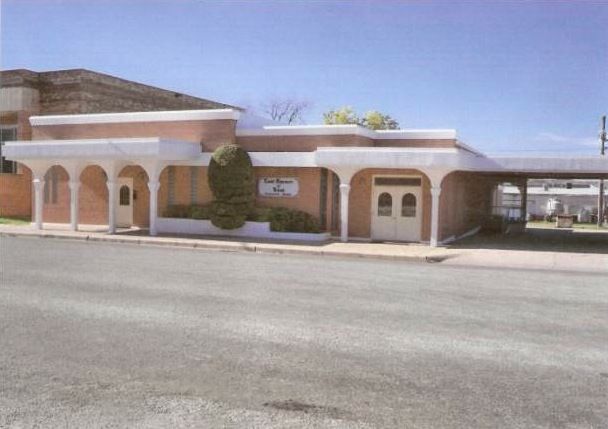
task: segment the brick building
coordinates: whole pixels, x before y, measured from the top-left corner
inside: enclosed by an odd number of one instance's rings
[[[20,162],[16,174],[4,173],[0,206],[4,214],[33,212],[35,227],[42,228],[44,222],[69,223],[74,230],[81,224],[107,225],[112,234],[117,227],[134,225],[149,228],[150,234],[165,233],[215,234],[300,239],[327,239],[330,234],[337,235],[344,241],[356,239],[431,243],[437,245],[476,231],[492,212],[493,197],[497,184],[507,181],[524,187],[528,177],[607,178],[608,164],[600,156],[533,156],[490,157],[460,142],[454,130],[404,130],[374,131],[355,125],[283,126],[250,115],[240,109],[82,70],[38,74],[24,71],[11,71],[2,105],[3,125],[16,130],[18,142],[5,143],[3,150],[7,160]],[[322,234],[274,233],[265,225],[250,221],[241,230],[219,231],[205,220],[167,217],[168,209],[176,205],[206,205],[213,201],[206,174],[213,149],[234,142],[250,153],[256,180],[256,206],[261,207],[281,207],[305,212],[319,220]]]
[[[29,140],[32,134],[29,118],[36,115],[77,114],[115,112],[233,108],[229,105],[130,81],[112,76],[83,69],[62,70],[37,73],[29,70],[19,69],[0,72],[0,142],[12,140]],[[2,156],[2,145],[0,145],[0,216],[10,216],[27,218],[31,216],[31,178],[29,170],[21,167]],[[54,170],[47,177],[62,173]]]

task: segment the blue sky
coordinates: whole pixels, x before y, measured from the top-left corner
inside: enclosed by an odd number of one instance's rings
[[[462,141],[489,152],[526,150],[596,152],[599,116],[608,112],[608,2],[604,1],[286,1],[138,0],[2,0],[1,59],[3,69],[26,68],[38,71],[67,68],[86,68],[223,102],[255,107],[269,99],[289,97],[308,100],[314,105],[305,118],[307,123],[321,123],[323,111],[349,104],[359,112],[374,109],[390,114],[405,128],[456,128]]]

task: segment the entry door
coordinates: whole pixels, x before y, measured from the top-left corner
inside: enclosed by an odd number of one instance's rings
[[[421,233],[421,220],[422,216],[421,205],[421,186],[383,186],[375,185],[372,197],[373,198],[372,209],[372,223],[371,227],[372,239],[378,240],[397,241],[420,241]]]
[[[117,227],[131,227],[133,222],[133,178],[118,178],[117,209],[116,217]]]

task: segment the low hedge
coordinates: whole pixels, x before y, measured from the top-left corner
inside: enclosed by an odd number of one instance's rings
[[[270,227],[271,231],[280,232],[314,233],[320,233],[320,225],[318,219],[306,212],[281,207],[271,208],[261,208],[257,207],[252,210],[247,218],[248,221],[261,222],[270,222]],[[213,208],[211,204],[206,205],[174,205],[168,206],[164,213],[164,217],[175,218],[189,218],[203,220],[210,220]]]
[[[162,216],[172,218],[187,218],[203,220],[209,220],[211,216],[211,205],[169,205]]]

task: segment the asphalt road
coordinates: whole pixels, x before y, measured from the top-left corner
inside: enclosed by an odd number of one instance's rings
[[[608,279],[601,275],[533,271],[469,269],[432,264],[219,252],[4,237],[0,241],[0,427],[127,427],[131,428],[230,427],[569,428],[608,428]]]

